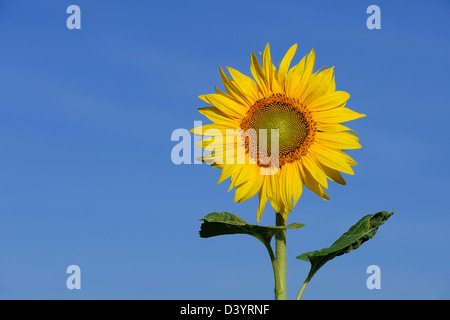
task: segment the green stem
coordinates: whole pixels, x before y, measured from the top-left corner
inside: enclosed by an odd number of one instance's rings
[[[282,292],[280,282],[280,277],[279,275],[277,262],[275,256],[271,247],[270,244],[263,242],[265,245],[268,251],[271,261],[273,269],[275,284],[275,296],[278,297],[281,293]]]
[[[287,300],[286,283],[286,230],[284,229],[275,234],[275,242],[276,260],[279,278],[279,290],[276,291],[276,300]],[[281,214],[277,213],[276,216],[276,226],[286,226],[286,222]]]
[[[309,274],[307,278],[305,280],[302,286],[301,287],[296,299],[296,300],[300,300],[302,296],[304,291],[305,291],[306,287],[307,286],[309,282],[312,277],[312,274]]]

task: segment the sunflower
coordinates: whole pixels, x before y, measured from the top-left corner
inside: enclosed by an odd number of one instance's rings
[[[204,101],[211,105],[197,110],[213,122],[190,130],[203,138],[196,146],[212,152],[202,155],[201,160],[222,171],[218,183],[231,178],[230,190],[235,187],[235,201],[242,202],[258,194],[260,203],[257,212],[258,223],[268,199],[276,212],[282,215],[285,220],[298,201],[305,186],[323,199],[330,200],[324,188],[328,188],[328,179],[342,185],[347,184],[340,173],[354,174],[351,167],[358,164],[342,150],[361,148],[356,133],[341,123],[366,116],[348,109],[345,105],[350,96],[347,92],[335,90],[334,68],[325,67],[313,73],[315,58],[314,49],[296,65],[289,68],[297,48],[296,44],[289,49],[277,69],[273,64],[268,43],[262,55],[262,67],[254,53],[251,54],[251,72],[253,79],[232,68],[227,67],[230,79],[220,66],[220,74],[226,93],[216,88],[215,93],[198,96]],[[268,151],[268,145],[274,143],[278,148],[275,152]],[[265,141],[266,145],[257,143],[258,140]],[[261,132],[267,133],[264,140]]]

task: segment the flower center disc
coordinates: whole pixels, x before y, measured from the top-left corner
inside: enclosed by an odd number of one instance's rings
[[[290,98],[280,94],[275,94],[269,97],[259,100],[252,106],[241,123],[242,130],[254,129],[256,131],[257,139],[250,140],[246,145],[247,151],[252,155],[257,155],[258,160],[258,164],[262,166],[259,160],[259,153],[260,147],[267,151],[267,155],[271,157],[272,135],[271,129],[278,129],[279,164],[281,167],[284,163],[294,161],[305,155],[309,146],[313,141],[316,130],[315,124],[312,120],[309,112],[298,100]],[[261,139],[261,135],[267,133],[267,144],[264,145],[265,139]],[[266,132],[259,129],[266,129]]]

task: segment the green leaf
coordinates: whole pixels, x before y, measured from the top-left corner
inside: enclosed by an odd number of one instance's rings
[[[269,245],[272,238],[275,234],[281,230],[288,229],[295,229],[303,227],[305,224],[297,223],[293,223],[286,226],[262,226],[249,224],[239,217],[233,214],[226,212],[213,212],[208,214],[203,218],[198,220],[204,221],[203,222],[200,229],[200,237],[205,238],[230,234],[247,234],[253,236],[262,241],[265,245]]]
[[[329,247],[318,250],[305,253],[297,256],[297,259],[311,262],[311,269],[307,279],[308,280],[327,262],[336,257],[349,252],[358,248],[366,241],[374,237],[379,227],[390,217],[394,214],[394,212],[380,211],[378,213],[367,215],[362,218]]]

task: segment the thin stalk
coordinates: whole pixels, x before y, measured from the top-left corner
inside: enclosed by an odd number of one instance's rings
[[[296,300],[300,300],[302,296],[304,291],[305,291],[306,287],[307,286],[309,282],[312,277],[312,274],[309,274],[307,278],[305,280],[302,286],[301,287],[296,299]]]
[[[284,229],[275,234],[275,244],[276,260],[280,282],[279,285],[279,292],[277,292],[276,297],[277,300],[287,300],[286,283],[286,230]],[[276,216],[276,226],[286,226],[286,222],[281,214],[277,213]]]
[[[275,256],[271,247],[270,244],[263,242],[265,245],[268,251],[271,261],[273,269],[275,284],[275,296],[276,298],[283,293],[282,292],[280,281],[280,277],[279,275],[277,262]]]

